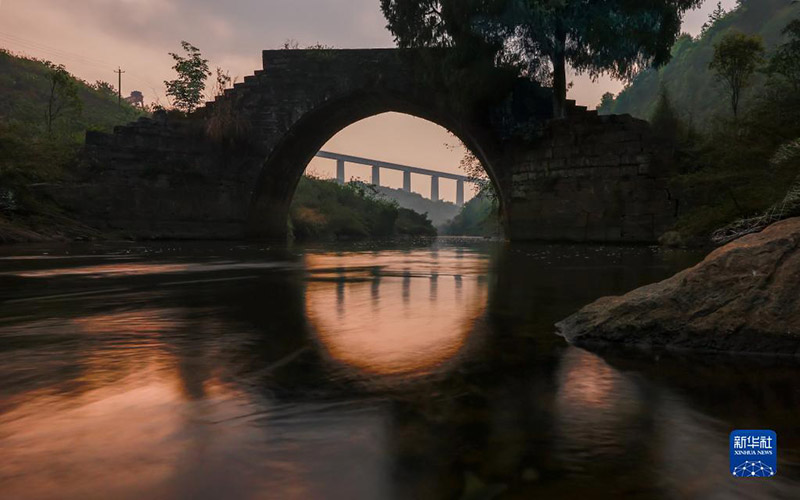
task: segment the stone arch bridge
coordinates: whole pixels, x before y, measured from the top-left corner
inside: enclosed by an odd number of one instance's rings
[[[55,199],[88,225],[136,238],[261,239],[286,237],[288,211],[296,186],[310,160],[333,135],[356,121],[385,112],[400,112],[426,119],[452,131],[478,157],[498,190],[507,237],[513,240],[628,242],[652,242],[674,222],[677,205],[665,185],[672,153],[652,139],[647,123],[627,116],[601,116],[572,104],[568,118],[552,121],[546,111],[537,111],[536,122],[540,124],[535,141],[524,141],[502,136],[489,108],[465,110],[453,105],[444,92],[414,72],[416,53],[390,49],[356,50],[272,50],[263,52],[263,68],[188,117],[174,117],[164,112],[115,129],[113,134],[88,132],[86,142],[86,167],[79,181],[50,190]],[[510,101],[535,101],[533,109],[550,110],[545,98],[516,92]]]

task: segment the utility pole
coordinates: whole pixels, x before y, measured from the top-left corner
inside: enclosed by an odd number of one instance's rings
[[[122,68],[118,66],[118,70],[114,72],[117,73],[119,78],[118,83],[118,106],[121,107],[122,94],[121,90],[122,80],[122,74],[126,72],[120,69]]]

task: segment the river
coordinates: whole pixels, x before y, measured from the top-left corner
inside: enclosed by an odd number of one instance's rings
[[[795,362],[753,357],[605,349],[598,353],[570,346],[554,333],[553,324],[594,299],[663,279],[699,261],[701,253],[641,247],[511,245],[484,241],[441,240],[418,243],[372,243],[284,248],[226,243],[83,244],[0,247],[0,499],[164,498],[293,499],[694,498],[800,498],[800,368]],[[778,432],[778,476],[759,480],[733,479],[728,468],[728,435],[733,429],[766,429]]]

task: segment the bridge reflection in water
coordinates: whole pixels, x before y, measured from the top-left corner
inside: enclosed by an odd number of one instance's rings
[[[490,255],[489,249],[415,248],[407,250],[306,252],[304,266],[286,257],[212,248],[201,257],[127,255],[0,261],[0,278],[15,282],[13,307],[0,306],[0,498],[278,498],[282,499],[647,498],[797,498],[799,439],[796,422],[798,366],[794,363],[670,354],[608,353],[602,356],[567,346],[553,335],[552,323],[580,304],[669,274],[677,256],[642,248],[602,250],[580,247],[511,247]],[[767,420],[782,438],[782,473],[768,482],[732,482],[726,470],[729,429]],[[102,292],[102,299],[84,300],[87,289]]]
[[[352,253],[341,255],[308,255],[305,264],[310,271],[305,294],[306,315],[312,328],[312,334],[333,362],[372,375],[408,376],[426,375],[456,363],[460,353],[473,341],[475,326],[485,313],[488,291],[485,280],[480,278],[479,269],[463,269],[457,263],[462,255],[449,251],[418,252],[413,255],[398,255],[396,261],[388,265],[374,266],[371,254]],[[442,269],[442,261],[455,264]]]

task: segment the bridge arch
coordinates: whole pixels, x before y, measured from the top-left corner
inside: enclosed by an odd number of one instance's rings
[[[500,169],[493,167],[499,148],[489,130],[442,104],[429,89],[420,89],[413,85],[407,87],[397,86],[397,79],[392,78],[387,86],[381,79],[363,85],[360,81],[333,96],[327,93],[319,100],[301,110],[264,159],[252,194],[247,222],[247,235],[252,238],[269,239],[284,237],[287,230],[286,223],[291,203],[297,186],[308,164],[322,147],[339,132],[359,121],[385,113],[395,112],[420,118],[442,127],[455,135],[480,162],[498,192],[502,212],[507,200],[501,182]]]

